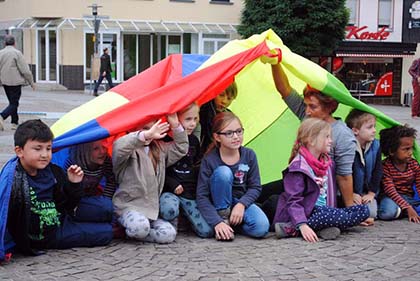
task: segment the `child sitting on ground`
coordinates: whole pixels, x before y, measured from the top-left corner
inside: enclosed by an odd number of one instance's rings
[[[383,162],[383,176],[382,181],[384,193],[379,204],[378,217],[383,220],[391,220],[399,218],[403,215],[408,217],[409,222],[420,223],[420,218],[419,214],[420,208],[420,200],[414,197],[414,193],[413,186],[419,193],[420,189],[420,164],[412,157],[413,153],[414,143],[416,136],[416,129],[399,125],[391,128],[381,130],[380,135],[380,143],[383,154],[387,157]]]
[[[379,140],[375,139],[375,135],[376,131],[375,127],[376,123],[376,117],[369,113],[355,109],[353,109],[348,115],[346,119],[346,124],[353,132],[357,142],[355,159],[353,163],[353,180],[354,204],[366,204],[369,206],[370,216],[362,225],[372,225],[377,216],[377,202],[376,198],[379,192],[382,176],[382,161]]]
[[[327,198],[333,194],[334,186],[333,175],[331,169],[332,162],[328,154],[332,144],[330,124],[323,120],[316,118],[307,118],[301,124],[299,128],[296,141],[293,147],[289,166],[283,173],[284,187],[285,191],[280,195],[275,216],[273,222],[277,238],[295,237],[301,234],[304,240],[311,242],[319,241],[318,235],[324,239],[334,239],[345,229],[359,224],[369,217],[369,210],[367,205],[354,205],[350,207],[340,209],[329,206],[328,202],[332,202]]]
[[[115,192],[117,184],[113,170],[111,157],[108,154],[107,149],[103,144],[103,140],[76,145],[70,148],[69,153],[69,157],[64,166],[65,169],[72,165],[77,165],[82,168],[84,175],[81,185],[83,190],[83,195],[75,213],[75,218],[81,221],[111,222],[113,217],[113,211],[112,198]]]
[[[176,237],[176,229],[168,221],[158,218],[159,210],[159,201],[164,185],[166,168],[181,159],[188,151],[188,138],[175,113],[167,116],[167,122],[150,122],[142,127],[140,131],[134,132],[120,138],[113,144],[113,162],[114,170],[119,186],[113,197],[114,208],[121,226],[125,227],[127,236],[138,240],[159,243],[172,243]],[[161,139],[165,137],[170,128],[173,133],[173,142],[165,142]]]
[[[200,111],[200,127],[194,131],[200,131],[201,155],[202,156],[205,154],[209,146],[212,142],[212,122],[217,113],[229,111],[228,107],[237,96],[237,87],[236,82],[231,83],[225,90],[212,100],[201,106]]]
[[[203,160],[201,164],[197,188],[197,204],[201,213],[209,225],[214,228],[215,239],[225,241],[234,240],[234,227],[250,237],[262,238],[268,233],[269,223],[265,213],[254,203],[261,191],[260,177],[257,159],[254,151],[242,146],[244,129],[238,117],[230,112],[223,112],[217,114],[212,123],[213,143]]]
[[[14,173],[8,212],[7,228],[16,244],[17,248],[26,254],[39,254],[36,249],[57,248],[61,249],[66,248],[88,246],[86,247],[105,245],[111,241],[113,237],[111,223],[98,223],[78,222],[73,219],[73,215],[82,195],[82,189],[80,183],[83,178],[83,171],[78,165],[71,165],[67,170],[67,176],[60,167],[50,163],[52,156],[52,143],[53,135],[49,127],[39,120],[28,120],[18,126],[14,136],[16,158],[9,161],[4,168]]]
[[[179,206],[180,204],[184,215],[191,224],[194,231],[197,235],[204,238],[214,236],[213,229],[207,223],[199,211],[195,200],[196,196],[197,181],[200,157],[200,144],[198,139],[193,133],[199,121],[199,107],[195,102],[177,114],[180,122],[188,134],[189,148],[187,155],[178,161],[173,165],[167,168],[165,182],[165,193],[162,194],[160,201],[160,214],[163,219],[170,221],[175,220],[179,214]]]

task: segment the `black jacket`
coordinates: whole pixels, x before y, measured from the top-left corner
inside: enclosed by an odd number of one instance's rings
[[[27,174],[18,162],[16,168],[14,181],[12,187],[8,211],[7,227],[17,247],[22,253],[32,255],[38,254],[38,252],[31,247],[30,240],[28,235],[29,231],[31,210],[31,203],[28,184],[22,184],[26,179]],[[65,215],[73,215],[76,207],[78,205],[83,193],[82,189],[79,183],[71,183],[67,180],[67,176],[64,171],[58,165],[50,164],[51,169],[56,181],[53,191],[53,199],[57,209],[61,216],[60,218],[62,222]]]
[[[101,62],[100,67],[100,73],[102,74],[104,71],[108,73],[111,73],[112,71],[110,57],[108,54],[104,53],[100,58]]]

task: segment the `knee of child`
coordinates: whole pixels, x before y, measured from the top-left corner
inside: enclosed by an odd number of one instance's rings
[[[138,212],[133,211],[129,211],[125,213],[124,213],[122,217],[120,219],[120,223],[125,227],[127,236],[133,238],[138,239],[142,239],[148,236],[150,232],[150,222],[145,216]]]
[[[171,221],[178,217],[179,213],[179,200],[177,196],[171,193],[166,192],[165,194],[164,192],[160,198],[160,209],[159,214],[160,212],[160,217],[167,221]]]
[[[265,236],[268,233],[270,225],[268,220],[267,217],[260,217],[255,220],[254,225],[253,236],[257,238],[261,238]]]
[[[233,176],[232,172],[230,168],[224,165],[217,167],[214,171],[212,177],[216,177],[221,180],[231,181],[233,180]]]
[[[159,229],[156,234],[155,241],[157,243],[162,244],[166,244],[174,242],[176,238],[177,232],[175,228],[170,224],[168,223],[163,229]]]

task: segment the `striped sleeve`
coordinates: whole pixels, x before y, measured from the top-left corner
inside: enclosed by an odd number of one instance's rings
[[[385,194],[393,200],[401,209],[405,209],[409,207],[410,205],[398,192],[394,180],[398,180],[398,178],[403,174],[401,173],[397,174],[390,160],[386,159],[383,164],[383,177],[382,181]]]

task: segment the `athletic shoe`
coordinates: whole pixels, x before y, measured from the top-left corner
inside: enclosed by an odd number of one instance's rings
[[[225,208],[227,209],[218,210],[217,212],[219,215],[227,225],[230,225],[229,220],[231,212],[231,209],[229,208]]]
[[[0,115],[0,131],[4,131],[4,120]]]
[[[298,233],[295,227],[289,222],[290,223],[278,222],[280,223],[275,223],[274,227],[276,235],[276,236],[279,240],[281,238],[292,237],[297,237],[298,235]]]
[[[396,219],[400,217],[401,213],[401,208],[399,207],[397,207],[397,212],[395,217]]]
[[[11,130],[16,130],[18,126],[18,124],[12,123],[11,126]]]
[[[337,227],[329,227],[325,228],[320,231],[319,230],[318,236],[325,240],[335,240],[341,233],[340,229]]]

